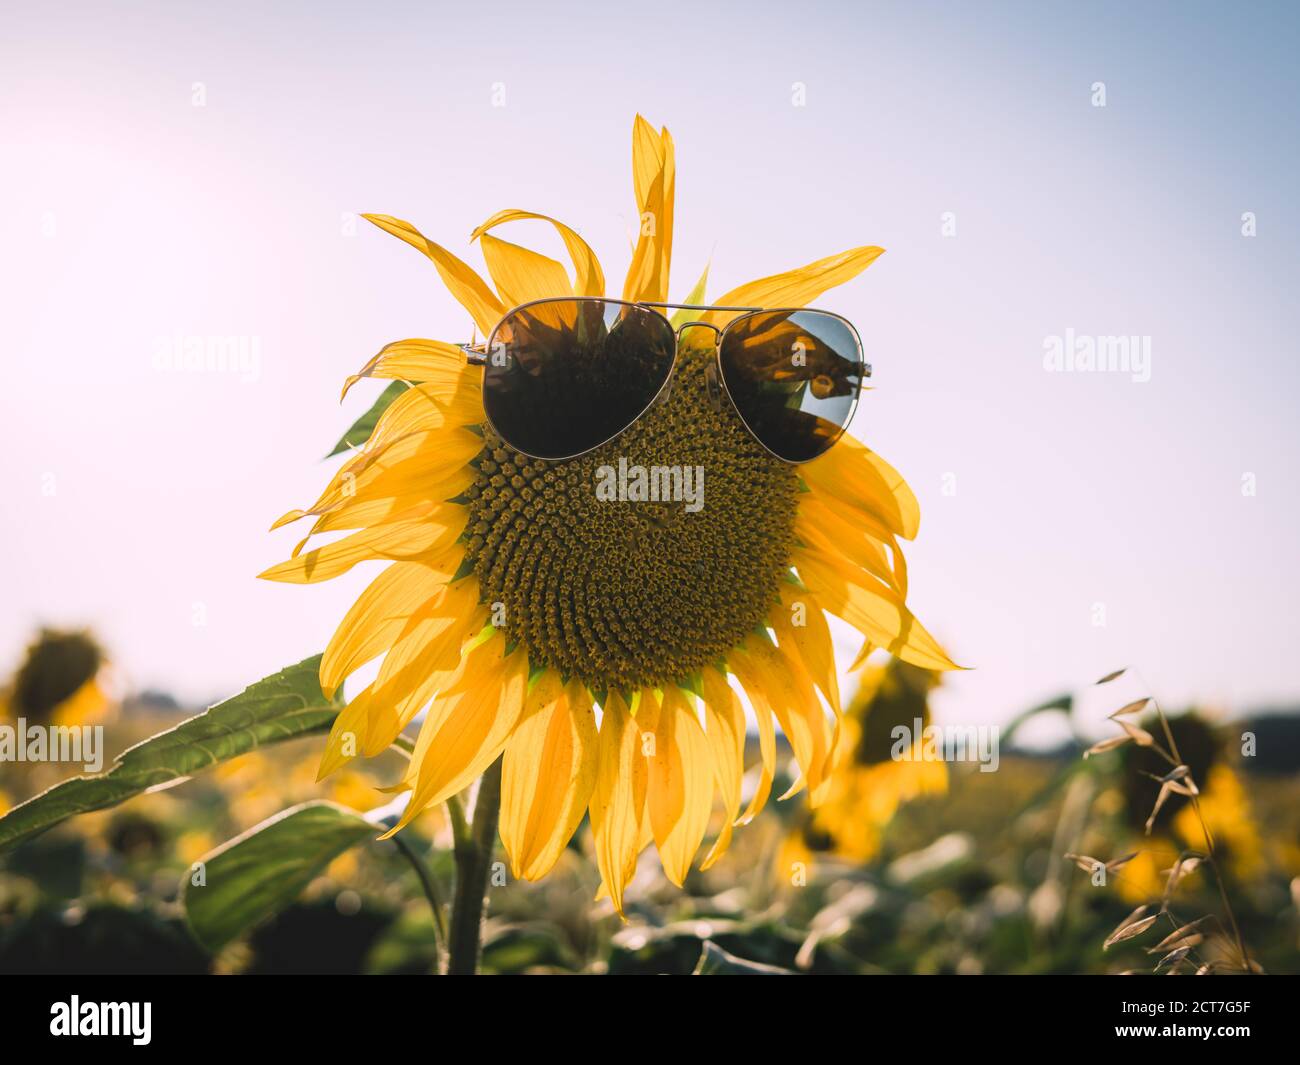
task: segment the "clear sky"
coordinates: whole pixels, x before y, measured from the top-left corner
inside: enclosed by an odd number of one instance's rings
[[[1133,662],[1170,705],[1195,698],[1238,708],[1296,698],[1297,488],[1297,205],[1300,9],[1287,4],[655,4],[341,4],[7,3],[0,10],[0,313],[3,527],[0,669],[11,665],[37,623],[93,625],[130,684],[166,687],[191,700],[220,695],[320,649],[368,573],[305,589],[255,581],[254,574],[288,554],[294,532],[266,533],[274,517],[313,498],[328,472],[320,457],[375,393],[359,386],[340,409],[339,384],[387,341],[412,336],[465,340],[469,322],[422,257],[351,215],[368,210],[405,217],[474,262],[470,229],[505,206],[551,213],[582,231],[620,286],[634,220],[629,134],[636,111],[672,130],[679,151],[673,293],[680,299],[711,260],[711,292],[862,243],[888,249],[864,276],[820,301],[857,323],[877,377],[852,429],[908,476],[923,505],[922,533],[909,553],[914,609],[971,671],[950,680],[939,696],[944,720],[997,721],[1029,703]],[[1046,370],[1051,338],[1139,337],[1150,375]],[[244,372],[177,372],[168,357],[192,338],[243,337]],[[550,230],[519,228],[510,236],[559,255]]]

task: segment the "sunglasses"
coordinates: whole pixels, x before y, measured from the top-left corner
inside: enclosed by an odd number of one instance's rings
[[[815,309],[774,309],[633,302],[595,297],[558,297],[526,303],[505,314],[484,346],[460,345],[471,364],[483,366],[483,405],[490,426],[514,450],[535,459],[557,461],[575,458],[605,444],[630,428],[670,391],[681,334],[688,328],[713,329],[716,356],[706,371],[709,396],[715,410],[721,410],[724,394],[751,435],[776,458],[795,465],[819,457],[837,441],[853,417],[864,377],[871,376],[856,329],[842,316]],[[697,320],[673,327],[663,309],[738,313],[724,328]]]

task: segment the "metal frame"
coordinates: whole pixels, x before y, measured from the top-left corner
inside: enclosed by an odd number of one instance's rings
[[[657,315],[674,334],[674,357],[663,382],[646,405],[627,425],[590,448],[562,458],[550,458],[534,455],[510,444],[511,449],[530,458],[552,462],[564,462],[581,457],[605,445],[632,427],[656,405],[669,389],[676,372],[681,335],[687,328],[700,327],[712,329],[715,334],[713,371],[728,401],[750,435],[772,456],[790,465],[798,465],[814,459],[793,461],[777,454],[757,434],[745,419],[730,392],[721,362],[722,343],[733,326],[759,313],[792,313],[798,311],[818,313],[838,320],[848,328],[856,346],[860,379],[872,377],[872,367],[865,359],[861,339],[856,327],[846,318],[834,312],[808,307],[765,307],[664,303],[648,301],[633,301],[593,296],[546,297],[520,304],[503,315],[482,347],[469,344],[458,344],[470,365],[486,366],[497,334],[503,324],[516,313],[541,304],[557,302],[595,302],[647,309]],[[710,322],[692,321],[675,328],[661,309],[736,312],[737,316],[721,328]],[[855,415],[861,392],[860,382],[847,418],[826,450],[842,436]],[[484,416],[497,435],[502,435],[493,422],[484,403]]]

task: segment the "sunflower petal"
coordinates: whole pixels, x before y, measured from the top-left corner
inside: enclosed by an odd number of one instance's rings
[[[590,807],[590,813],[597,864],[603,884],[617,912],[623,917],[623,892],[635,873],[640,846],[641,823],[646,794],[647,760],[642,753],[640,729],[621,695],[611,694],[604,706],[599,732],[597,776]]]
[[[724,803],[724,821],[717,838],[701,865],[701,869],[707,869],[723,856],[729,845],[741,805],[746,727],[744,711],[739,699],[722,674],[712,666],[701,671],[707,740],[712,753],[716,781]]]
[[[397,560],[435,557],[439,551],[449,546],[461,535],[467,521],[468,510],[457,505],[428,502],[406,513],[404,521],[365,529],[271,567],[258,576],[263,579],[294,583],[314,583],[327,580],[346,572],[359,562],[376,559]]]
[[[782,581],[779,591],[782,608],[772,613],[770,620],[782,648],[799,658],[837,715],[842,712],[833,647],[833,642],[824,612],[814,596],[809,591],[787,581]]]
[[[439,478],[436,467],[430,467],[425,476],[404,478],[399,489],[395,491],[388,485],[377,482],[369,490],[358,493],[358,497],[334,507],[320,517],[313,527],[312,533],[355,529],[384,525],[403,520],[408,513],[426,507],[430,501],[449,503],[466,491],[476,478],[476,471],[464,465]]]
[[[639,215],[639,234],[625,283],[623,300],[665,302],[668,298],[675,190],[675,152],[671,136],[665,128],[658,133],[638,114],[633,129],[633,161],[634,185]]]
[[[654,735],[654,752],[650,759],[646,802],[654,837],[667,879],[678,887],[682,885],[705,834],[712,804],[713,783],[712,760],[707,741],[693,709],[680,689],[671,684],[664,691]]]
[[[827,290],[847,282],[862,272],[882,254],[884,249],[873,246],[863,246],[821,259],[793,270],[752,281],[737,287],[717,299],[720,306],[752,306],[770,308],[803,307]],[[704,317],[705,321],[721,325],[735,316],[737,312],[713,311]]]
[[[413,493],[425,500],[449,499],[462,489],[453,486],[474,471],[467,471],[467,465],[482,449],[482,439],[468,430],[458,429],[410,433],[381,448],[359,454],[342,465],[315,503],[308,509],[291,511],[272,525],[274,529],[307,516],[332,515],[323,528],[360,527],[341,524],[345,512],[364,504],[398,500]],[[414,506],[420,499],[408,499],[404,506]],[[399,508],[382,511],[390,518]],[[438,492],[446,485],[451,491]]]
[[[362,739],[365,733],[371,705],[372,688],[368,686],[352,699],[348,703],[335,719],[326,743],[318,769],[316,780],[320,781],[358,756],[361,752]]]
[[[357,461],[372,460],[380,450],[413,434],[475,425],[481,423],[484,417],[481,388],[482,378],[481,370],[471,367],[458,379],[454,393],[450,395],[423,384],[414,385],[398,396],[382,413]]]
[[[815,695],[811,681],[800,665],[763,637],[752,638],[729,656],[729,663],[740,678],[757,709],[761,704],[775,716],[790,744],[801,773],[781,799],[789,798],[805,786],[816,789],[824,775],[830,737],[824,713]]]
[[[440,695],[421,728],[421,739],[428,737],[412,757],[408,778],[414,781],[411,799],[399,823],[383,839],[401,829],[424,809],[440,803],[463,790],[500,756],[521,714],[528,672],[527,656],[518,648],[507,655],[504,637],[496,636],[468,650],[455,680]]]
[[[802,580],[813,592],[826,610],[852,625],[871,641],[902,660],[930,669],[947,670],[959,668],[913,615],[896,592],[866,575],[846,561],[796,548],[794,552],[794,563]]]
[[[506,310],[480,276],[467,264],[441,246],[428,240],[410,223],[392,216],[377,214],[362,214],[364,218],[421,251],[432,261],[451,294],[466,309],[484,336],[489,335]]]
[[[800,502],[795,523],[795,534],[807,548],[818,553],[837,553],[882,581],[894,587],[902,596],[906,589],[897,587],[895,567],[891,564],[891,555],[880,541],[864,533],[862,529],[845,520],[813,493],[808,493]],[[894,543],[894,550],[899,551],[891,533],[885,533],[889,540]]]
[[[479,240],[489,272],[505,306],[515,307],[538,300],[554,297],[573,296],[573,290],[564,268],[558,261],[520,246],[483,234]]]
[[[434,398],[452,398],[462,376],[468,372],[468,364],[462,350],[455,345],[427,339],[413,338],[390,343],[373,356],[361,371],[346,380],[340,399],[345,398],[352,386],[363,378],[394,379],[426,384]]]
[[[374,684],[375,708],[369,716],[364,752],[370,758],[383,751],[443,686],[450,684],[460,665],[463,646],[469,637],[481,630],[487,619],[487,607],[477,605],[479,591],[476,579],[466,578],[443,589],[412,615],[388,652]]]
[[[914,539],[919,529],[920,512],[917,500],[901,475],[889,464],[854,438],[843,435],[835,446],[817,459],[801,467],[800,474],[813,490],[831,497],[869,516],[884,522],[890,531],[907,539]]]
[[[395,562],[384,569],[360,595],[345,615],[328,644],[322,658],[319,673],[323,693],[331,698],[348,675],[393,645],[412,614],[446,584],[450,575],[423,562]]]
[[[471,233],[471,241],[477,239],[496,226],[509,221],[532,219],[548,222],[555,228],[563,240],[574,265],[573,294],[585,296],[603,296],[605,292],[605,279],[599,262],[591,248],[574,230],[553,218],[537,213],[509,209],[498,212]]]
[[[728,659],[728,667],[741,681],[754,713],[759,735],[760,759],[760,776],[754,792],[745,810],[735,822],[737,826],[748,824],[764,807],[769,797],[776,770],[776,752],[775,731],[772,712],[765,699],[755,698],[742,678],[732,667],[733,661],[741,659],[743,653],[734,648]]]
[[[598,765],[598,732],[590,696],[581,684],[571,683],[561,691],[559,677],[549,670],[540,677],[526,699],[524,711],[504,754],[500,832],[515,877],[536,881],[551,870],[581,822],[595,785]]]

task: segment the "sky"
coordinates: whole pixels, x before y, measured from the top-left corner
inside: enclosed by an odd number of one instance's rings
[[[370,571],[304,589],[254,579],[293,547],[294,530],[266,531],[283,511],[314,499],[330,469],[320,458],[379,390],[357,387],[340,408],[340,384],[387,341],[413,336],[468,340],[469,320],[418,254],[355,217],[361,211],[396,214],[478,265],[472,227],[506,206],[553,214],[581,231],[619,287],[635,222],[629,137],[636,112],[672,130],[679,162],[672,292],[680,300],[708,263],[711,294],[861,243],[887,249],[864,275],[818,301],[857,324],[875,377],[851,430],[905,474],[922,504],[921,534],[908,551],[912,608],[969,671],[950,676],[935,698],[940,721],[987,723],[1131,664],[1168,707],[1195,701],[1233,711],[1300,700],[1296,663],[1297,521],[1297,206],[1300,10],[1287,4],[655,4],[355,4],[7,3],[0,10],[0,422],[5,428],[0,672],[11,668],[38,624],[93,626],[129,687],[161,687],[206,702],[320,650]],[[1052,352],[1105,344],[1123,336],[1137,361],[1106,371],[1052,367]],[[223,337],[241,357],[225,370],[187,371],[175,353]],[[563,258],[552,231],[527,223],[508,236]]]

